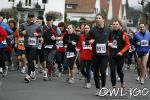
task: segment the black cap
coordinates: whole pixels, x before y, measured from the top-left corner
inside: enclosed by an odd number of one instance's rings
[[[54,17],[52,16],[46,16],[46,20],[49,21],[54,20]]]
[[[37,19],[43,20],[44,19],[43,16],[38,16]]]
[[[28,13],[28,17],[34,17],[34,13]]]

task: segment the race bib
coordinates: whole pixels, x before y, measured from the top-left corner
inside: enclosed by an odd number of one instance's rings
[[[54,48],[53,47],[53,45],[46,45],[45,48],[50,49]]]
[[[1,42],[1,43],[5,45],[7,45],[6,39]]]
[[[19,38],[18,41],[19,46],[20,45],[24,45],[24,38]]]
[[[58,48],[59,47],[63,47],[63,41],[57,41]]]
[[[42,47],[42,43],[38,43],[38,49],[40,50]]]
[[[141,46],[149,46],[149,41],[145,40],[141,40]]]
[[[28,41],[28,45],[35,46],[36,44],[36,38],[34,37],[29,37]]]
[[[96,52],[99,53],[106,53],[106,44],[96,44]]]
[[[66,52],[67,59],[68,58],[70,58],[75,56],[74,52]]]
[[[112,48],[117,48],[117,40],[113,40],[112,44]]]
[[[84,41],[83,41],[82,45],[83,43],[83,49],[90,49],[91,50],[92,49],[91,45],[86,45]]]

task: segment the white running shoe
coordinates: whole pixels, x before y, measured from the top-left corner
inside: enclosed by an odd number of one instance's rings
[[[3,73],[3,69],[1,67],[0,69],[0,73]]]
[[[91,83],[86,83],[86,88],[89,89],[91,88]]]
[[[136,81],[139,81],[140,79],[139,75],[136,79]]]
[[[24,65],[21,70],[21,73],[24,74],[26,73],[26,67]]]
[[[100,96],[100,89],[96,89],[96,96]]]
[[[70,78],[68,82],[70,83],[68,84],[73,84],[74,82],[74,78]]]
[[[30,76],[32,80],[36,80],[36,75],[35,77],[36,72],[35,71],[33,72],[32,70]]]
[[[28,75],[23,79],[28,83],[31,81],[31,77]]]
[[[144,78],[140,78],[142,79],[140,81],[142,86],[144,83]]]

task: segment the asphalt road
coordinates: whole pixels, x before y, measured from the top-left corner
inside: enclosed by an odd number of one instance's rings
[[[73,84],[69,84],[65,82],[66,78],[66,77],[64,74],[61,78],[55,77],[52,78],[52,81],[46,81],[48,82],[43,81],[42,74],[38,73],[37,75],[37,79],[34,81],[29,82],[31,83],[25,83],[23,79],[25,75],[22,74],[17,71],[9,71],[7,76],[4,78],[3,79],[0,75],[0,81],[2,82],[2,86],[0,88],[0,100],[101,100],[110,100],[114,99],[127,100],[131,99],[132,100],[150,100],[150,77],[146,78],[145,80],[145,84],[143,85],[140,84],[135,80],[137,75],[133,68],[131,70],[123,72],[125,73],[126,91],[122,93],[127,95],[122,96],[120,91],[116,96],[110,96],[110,94],[105,95],[107,96],[101,97],[97,97],[95,96],[96,90],[95,88],[93,78],[92,81],[92,87],[93,88],[89,89],[84,88],[84,80],[79,80],[81,75],[75,73],[75,83]],[[107,75],[106,88],[111,88],[111,86],[110,77],[108,76]],[[117,86],[120,87],[120,83],[118,81]]]

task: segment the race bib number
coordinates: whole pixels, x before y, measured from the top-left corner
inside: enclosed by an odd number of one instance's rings
[[[117,48],[117,40],[113,40],[112,44],[112,48]]]
[[[66,52],[67,59],[68,58],[70,58],[75,56],[74,52]]]
[[[42,47],[42,43],[38,43],[38,49],[40,50]]]
[[[20,45],[24,45],[24,38],[19,38],[18,41],[19,46]]]
[[[34,37],[29,37],[28,41],[28,45],[35,46],[36,44],[36,38]]]
[[[58,41],[57,43],[58,47],[63,47],[63,41]]]
[[[46,45],[45,48],[50,49],[54,48],[53,47],[53,45]]]
[[[141,46],[149,46],[149,42],[146,40],[141,40]]]
[[[91,45],[86,45],[84,41],[83,41],[82,45],[83,43],[83,49],[90,49],[91,50],[92,49]]]
[[[106,53],[106,44],[96,44],[96,52],[99,53]]]

